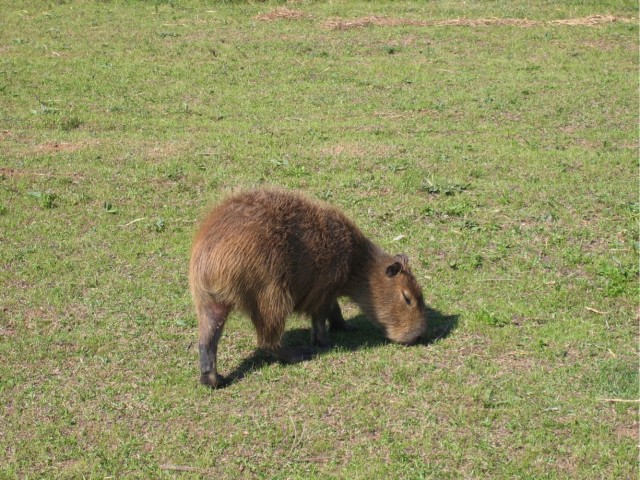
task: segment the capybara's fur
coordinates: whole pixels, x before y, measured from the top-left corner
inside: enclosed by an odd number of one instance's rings
[[[216,371],[217,347],[227,315],[235,308],[250,316],[257,333],[258,345],[289,361],[300,360],[279,347],[287,318],[293,311],[311,316],[313,343],[328,346],[327,323],[334,329],[347,329],[336,298],[343,296],[350,297],[370,320],[379,325],[390,340],[405,344],[415,343],[424,332],[426,325],[426,310],[421,290],[410,269],[406,255],[391,256],[367,239],[354,223],[338,210],[326,204],[308,199],[300,194],[277,189],[257,189],[232,195],[215,207],[203,221],[194,239],[190,264],[190,286],[198,318],[201,382],[215,388],[226,382]]]

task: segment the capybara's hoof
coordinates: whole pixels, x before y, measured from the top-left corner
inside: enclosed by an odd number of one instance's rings
[[[315,346],[321,349],[328,349],[333,348],[334,345],[332,341],[331,342],[328,338],[324,338],[320,339],[316,338],[313,342],[314,346]]]
[[[325,330],[318,331],[314,330],[312,337],[312,344],[314,347],[327,348],[332,347],[332,343]]]
[[[222,376],[216,373],[210,372],[206,373],[202,373],[200,379],[200,383],[213,389],[221,388],[227,385],[230,382]]]

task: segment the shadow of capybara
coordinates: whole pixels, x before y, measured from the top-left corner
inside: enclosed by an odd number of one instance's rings
[[[351,298],[360,308],[369,320],[380,326],[389,340],[409,345],[417,342],[426,329],[426,308],[420,287],[411,272],[406,255],[391,256],[365,237],[355,224],[336,208],[293,192],[274,189],[256,189],[232,195],[216,206],[201,223],[193,243],[190,265],[190,287],[198,319],[201,383],[217,389],[227,382],[216,370],[217,348],[227,316],[234,307],[250,317],[257,332],[258,345],[287,363],[307,359],[311,350],[293,350],[280,347],[287,317],[295,311],[311,317],[313,344],[328,347],[327,322],[332,329],[350,329],[342,314],[336,298],[343,296]]]

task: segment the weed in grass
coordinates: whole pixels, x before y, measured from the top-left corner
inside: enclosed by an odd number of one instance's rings
[[[84,122],[76,117],[70,117],[60,120],[60,127],[62,131],[67,132],[80,128]]]
[[[166,223],[164,219],[160,217],[154,222],[153,227],[156,233],[160,233],[164,231],[166,227]]]
[[[598,268],[597,273],[604,283],[604,287],[605,295],[613,297],[621,295],[632,285],[637,285],[638,272],[637,268],[632,268],[622,265],[618,262],[615,263],[603,261]]]
[[[433,195],[437,195],[441,194],[447,196],[452,196],[461,193],[465,191],[469,188],[469,184],[461,183],[456,183],[444,184],[434,183],[432,180],[425,178],[422,185],[421,190],[428,193]]]
[[[483,309],[475,314],[475,320],[480,323],[486,325],[494,327],[503,327],[509,324],[510,322],[509,320],[498,314],[492,313],[485,309]]]
[[[103,205],[103,209],[105,212],[106,213],[114,215],[118,213],[118,211],[111,202],[107,201],[104,201]]]
[[[394,55],[399,53],[399,48],[395,46],[385,45],[383,48],[384,52],[388,54],[389,55]]]
[[[55,193],[49,192],[32,191],[27,194],[30,196],[37,199],[42,207],[42,208],[46,209],[50,209],[54,208],[56,204],[57,196]]]

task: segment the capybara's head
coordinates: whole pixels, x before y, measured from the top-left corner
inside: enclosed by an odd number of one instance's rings
[[[407,256],[402,254],[394,256],[392,261],[377,265],[376,270],[371,279],[371,293],[375,320],[384,330],[387,338],[395,342],[407,345],[415,344],[425,332],[427,320],[426,309],[421,289],[409,268]]]

